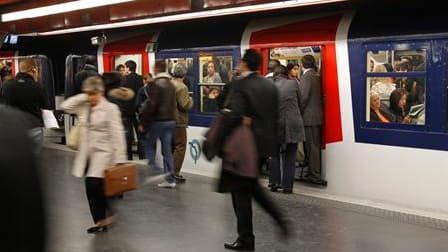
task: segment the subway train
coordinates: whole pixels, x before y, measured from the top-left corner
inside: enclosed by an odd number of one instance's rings
[[[46,55],[53,67],[54,83],[48,85],[53,95],[70,96],[70,80],[75,72],[79,71],[83,54],[97,55],[98,72],[114,71],[115,67],[130,59],[137,61],[137,73],[147,74],[156,60],[166,60],[168,73],[177,62],[187,64],[190,91],[195,103],[190,115],[187,152],[182,171],[215,177],[219,169],[219,160],[209,163],[201,154],[201,143],[204,133],[216,114],[214,100],[232,74],[245,50],[251,47],[259,50],[264,58],[259,74],[266,75],[269,60],[276,59],[283,63],[300,62],[302,55],[311,54],[316,58],[322,81],[324,101],[324,119],[322,151],[323,172],[329,186],[315,190],[320,196],[360,204],[366,204],[444,218],[448,215],[448,201],[442,200],[448,190],[448,153],[448,102],[447,98],[448,26],[443,13],[426,6],[419,13],[431,10],[431,16],[415,15],[415,8],[365,8],[280,14],[263,16],[259,15],[208,20],[204,22],[192,21],[106,31],[102,33],[89,32],[37,37],[19,37],[23,42],[16,51],[0,51],[3,60],[13,61],[20,55]],[[388,108],[390,114],[397,106],[403,109],[393,119],[385,114],[378,116],[375,106]],[[219,81],[204,81],[210,63],[219,77]],[[104,36],[106,42],[92,46],[90,38],[94,36]],[[52,101],[56,111],[58,106]]]

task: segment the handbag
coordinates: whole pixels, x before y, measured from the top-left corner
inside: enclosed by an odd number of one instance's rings
[[[67,141],[67,145],[70,149],[77,150],[79,149],[80,135],[80,126],[78,125],[76,125],[72,127],[69,132]]]
[[[119,195],[125,192],[135,190],[137,187],[137,169],[135,164],[126,163],[124,164],[118,164],[105,170],[104,179],[104,194],[108,197]]]

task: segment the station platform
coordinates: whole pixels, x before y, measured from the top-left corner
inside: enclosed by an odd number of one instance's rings
[[[42,172],[48,219],[47,251],[52,252],[136,252],[151,251],[172,252],[183,251],[224,252],[223,243],[233,241],[236,237],[236,222],[231,203],[230,195],[215,193],[215,179],[185,173],[187,183],[178,185],[175,189],[162,189],[157,187],[156,183],[146,185],[135,191],[126,193],[123,199],[114,201],[114,206],[118,213],[118,222],[107,233],[95,234],[87,234],[86,230],[92,223],[84,190],[84,180],[74,178],[70,173],[74,152],[45,147],[41,153]],[[446,251],[448,247],[448,225],[444,222],[384,211],[318,198],[297,193],[286,195],[279,193],[270,193],[273,199],[281,208],[292,223],[294,234],[289,240],[282,240],[277,234],[277,230],[269,216],[256,205],[254,207],[254,228],[256,239],[256,251],[277,252],[289,251],[348,252],[352,251],[373,252],[399,251],[414,252]],[[147,167],[138,164],[141,180],[147,173]]]

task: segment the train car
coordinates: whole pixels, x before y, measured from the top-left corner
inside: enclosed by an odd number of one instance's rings
[[[307,193],[323,197],[440,218],[448,219],[448,203],[442,200],[448,190],[448,185],[445,181],[448,171],[444,164],[448,162],[448,142],[447,125],[448,117],[447,84],[446,77],[448,30],[442,13],[427,6],[419,11],[431,11],[431,17],[414,15],[412,11],[419,7],[412,2],[405,6],[399,4],[355,9],[347,8],[337,11],[318,11],[270,15],[265,18],[255,15],[232,19],[224,18],[206,22],[185,22],[151,26],[136,30],[128,29],[106,32],[106,36],[113,38],[97,48],[99,72],[111,71],[125,59],[134,59],[138,66],[138,73],[150,73],[155,60],[165,60],[170,68],[178,62],[184,62],[189,68],[188,77],[191,83],[190,90],[196,104],[190,114],[190,125],[188,129],[188,148],[182,171],[215,177],[219,170],[219,160],[209,163],[201,155],[200,147],[203,135],[216,113],[210,100],[214,99],[211,90],[219,91],[231,75],[245,49],[254,47],[263,54],[263,64],[259,74],[267,74],[267,64],[270,59],[277,59],[284,63],[299,61],[303,55],[312,54],[318,60],[322,81],[324,100],[324,115],[322,155],[324,175],[329,185],[325,188],[314,189]],[[205,82],[206,69],[211,61],[222,81]],[[377,97],[379,106],[388,108],[392,117],[378,116],[374,107]],[[401,108],[398,114],[392,110],[397,106]]]

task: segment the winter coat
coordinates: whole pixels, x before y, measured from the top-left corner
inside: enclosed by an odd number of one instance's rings
[[[278,132],[278,144],[296,143],[304,141],[305,137],[304,126],[302,117],[299,106],[301,98],[300,97],[299,84],[294,80],[288,79],[283,76],[279,76],[274,79],[274,84],[277,88],[279,97],[279,105]]]
[[[80,127],[80,134],[79,149],[76,155],[72,170],[72,174],[77,177],[96,177],[100,178],[104,177],[104,170],[118,163],[126,162],[127,158],[126,153],[126,142],[119,108],[115,104],[108,102],[104,97],[96,107],[91,107],[87,100],[87,94],[79,94],[69,98],[62,103],[61,106],[65,112],[77,115]],[[88,170],[86,171],[87,164],[89,164]]]
[[[181,128],[186,128],[188,125],[188,112],[193,106],[193,99],[189,96],[187,87],[184,83],[182,79],[178,78],[176,78],[171,81],[174,85],[175,89],[177,106],[176,113],[176,127]]]

